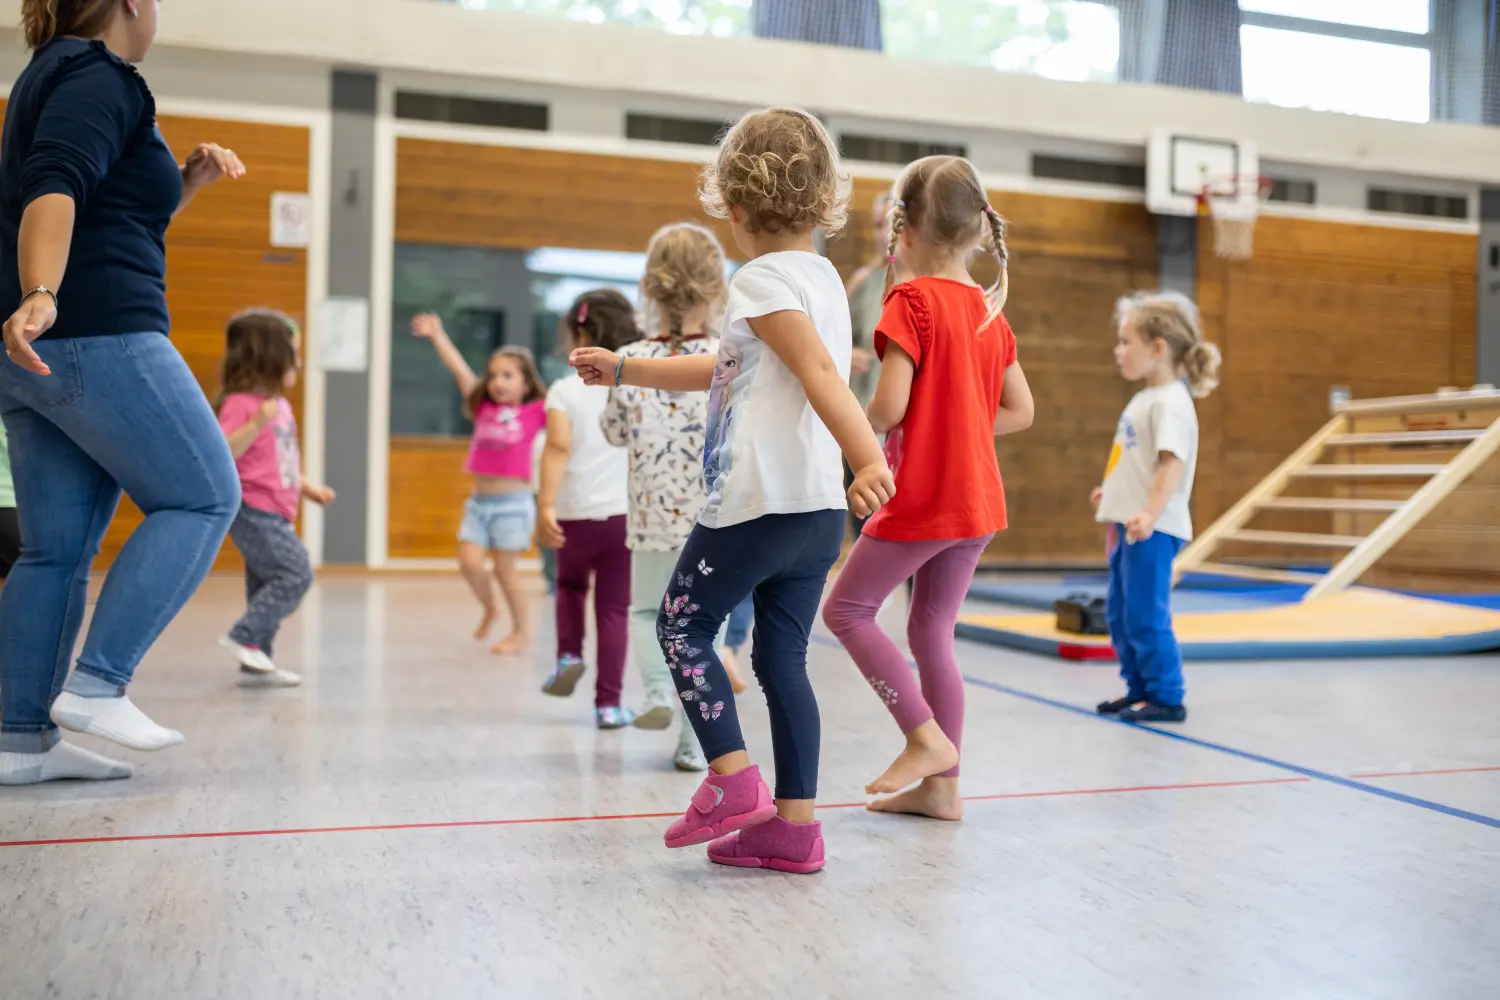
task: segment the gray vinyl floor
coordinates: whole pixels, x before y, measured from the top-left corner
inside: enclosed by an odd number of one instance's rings
[[[239,581],[211,579],[144,663],[132,695],[153,717],[188,734],[186,745],[156,755],[128,754],[138,771],[131,781],[0,790],[0,999],[41,998],[560,998],[869,997],[1456,1000],[1500,995],[1500,659],[1199,665],[1189,671],[1190,722],[1166,735],[1099,720],[1079,709],[1116,692],[1114,672],[960,643],[968,691],[962,824],[867,814],[861,788],[898,750],[900,736],[878,700],[823,630],[810,658],[824,718],[822,789],[829,868],[810,878],[714,868],[698,850],[664,851],[661,813],[679,813],[699,779],[672,771],[672,733],[595,731],[588,688],[566,703],[538,694],[551,651],[546,630],[533,662],[494,659],[468,638],[477,614],[455,578],[324,578],[282,637],[281,663],[308,676],[302,690],[242,691],[214,643],[238,611]],[[745,710],[752,753],[770,768],[764,713],[753,687]],[[899,600],[886,624],[900,634]]]

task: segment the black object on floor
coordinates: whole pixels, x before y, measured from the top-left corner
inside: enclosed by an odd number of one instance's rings
[[[1059,631],[1085,635],[1108,635],[1109,631],[1105,613],[1105,599],[1082,594],[1074,594],[1055,602],[1056,626]]]

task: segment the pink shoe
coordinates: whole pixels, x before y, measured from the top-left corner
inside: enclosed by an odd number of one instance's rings
[[[777,814],[769,789],[761,778],[758,767],[751,766],[733,775],[710,774],[693,795],[690,807],[682,818],[674,822],[666,832],[664,840],[667,848],[679,848],[701,844],[735,831],[767,821]]]
[[[723,865],[750,868],[762,868],[792,874],[809,874],[824,868],[826,861],[820,823],[801,825],[791,823],[778,816],[762,824],[718,839],[709,844],[707,851],[710,861]]]

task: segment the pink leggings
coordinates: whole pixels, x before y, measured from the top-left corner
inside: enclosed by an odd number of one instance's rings
[[[823,617],[906,734],[933,718],[955,745],[960,747],[964,715],[964,686],[954,649],[954,627],[980,557],[993,535],[970,539],[906,542],[885,541],[866,535],[857,541],[826,601]],[[881,604],[902,582],[915,576],[907,633],[909,645],[918,667],[920,687],[900,649],[875,621]],[[956,766],[941,776],[956,777],[960,769]]]

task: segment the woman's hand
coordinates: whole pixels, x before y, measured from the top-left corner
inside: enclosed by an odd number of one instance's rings
[[[200,143],[190,154],[181,169],[184,186],[190,189],[197,189],[223,178],[238,179],[246,174],[246,168],[236,154],[213,143]]]
[[[569,357],[569,364],[574,367],[587,385],[603,385],[612,387],[615,383],[615,375],[621,360],[619,354],[597,347],[590,347],[573,350]]]
[[[6,353],[11,362],[31,372],[42,375],[50,375],[50,369],[35,352],[30,343],[52,328],[58,315],[55,301],[49,294],[37,293],[27,298],[4,324],[3,334]]]

